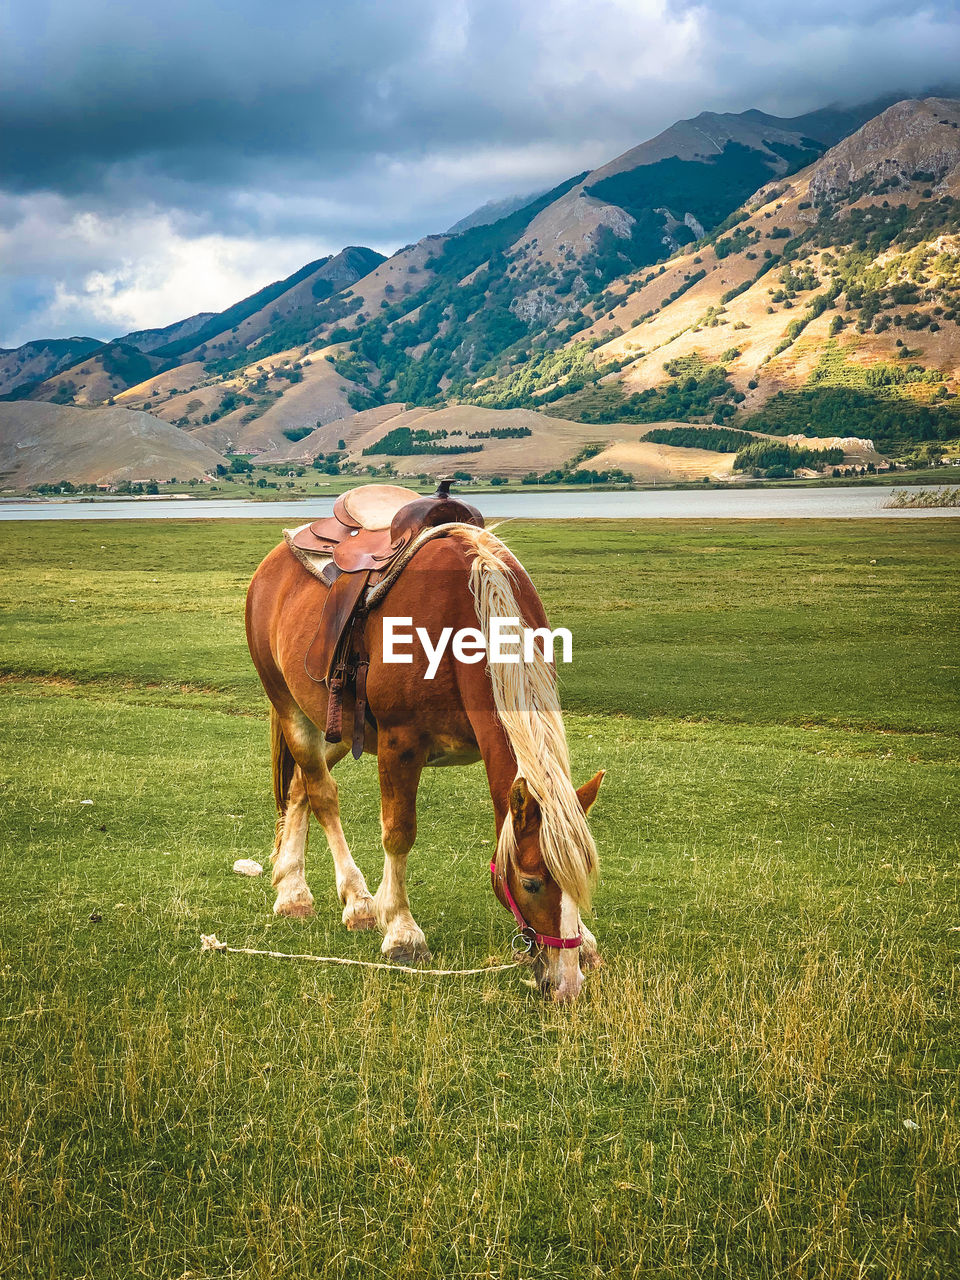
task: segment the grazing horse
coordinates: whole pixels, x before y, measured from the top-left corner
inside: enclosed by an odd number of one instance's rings
[[[420,546],[382,600],[370,607],[361,624],[369,663],[366,686],[369,713],[362,730],[363,750],[378,757],[384,861],[383,880],[374,896],[350,853],[340,821],[337,788],[330,771],[349,751],[356,699],[348,689],[342,698],[343,742],[326,739],[328,688],[308,672],[308,657],[328,588],[283,543],[268,554],[255,573],[248,592],[246,615],[248,646],[270,702],[274,791],[278,814],[273,860],[274,912],[287,917],[312,915],[314,902],[304,874],[310,812],[324,829],[334,862],[343,923],[349,929],[381,929],[383,955],[399,963],[430,960],[425,936],[411,913],[405,884],[407,856],[416,838],[416,796],[423,768],[484,761],[495,817],[498,844],[491,870],[494,892],[520,923],[540,990],[560,1001],[573,1000],[582,986],[583,969],[600,965],[595,939],[580,920],[596,870],[596,849],[584,817],[596,797],[604,772],[574,790],[553,667],[536,647],[533,662],[476,664],[458,660],[447,647],[432,679],[427,679],[427,656],[414,645],[409,663],[384,662],[383,618],[393,616],[425,628],[435,644],[444,627],[479,629],[489,637],[491,617],[514,618],[535,628],[548,627],[542,603],[522,566],[490,531],[467,524],[449,524]]]

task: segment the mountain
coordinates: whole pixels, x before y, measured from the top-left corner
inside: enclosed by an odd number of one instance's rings
[[[445,234],[456,235],[477,226],[489,225],[528,205],[544,193],[542,188],[528,194],[510,196],[496,200],[490,200],[453,224]]]
[[[268,286],[224,311],[213,316],[196,332],[157,349],[157,354],[172,359],[202,359],[212,357],[214,352],[220,357],[258,346],[273,345],[274,350],[262,354],[275,354],[275,343],[262,342],[267,335],[280,335],[288,346],[293,344],[287,340],[314,326],[314,313],[328,299],[364,276],[384,260],[384,256],[369,248],[349,246],[334,256],[314,261],[285,279]]]
[[[530,361],[521,371],[474,384],[465,394],[492,408],[534,403],[582,421],[650,421],[679,416],[780,434],[862,435],[890,448],[960,435],[957,394],[960,352],[960,101],[933,99],[895,104],[792,178],[763,185],[728,222],[726,231],[692,245],[652,271],[626,274],[606,291],[587,323],[559,350]]]
[[[497,409],[538,408],[586,423],[652,423],[676,419],[776,433],[881,439],[891,449],[958,435],[954,399],[960,339],[956,325],[955,257],[959,104],[953,99],[896,102],[824,153],[821,141],[859,117],[826,113],[783,122],[753,111],[742,117],[698,117],[495,224],[440,241],[430,260],[431,279],[403,308],[328,337],[347,341],[354,362],[366,362],[368,402],[402,400],[428,407],[455,400]],[[654,196],[674,221],[673,244],[688,215],[716,220],[746,177],[766,179],[704,235],[641,267],[635,266],[643,193],[664,177]],[[796,170],[789,136],[812,162]],[[571,204],[580,217],[576,244],[568,229]],[[619,205],[600,200],[619,181]],[[922,348],[910,337],[923,331]]]
[[[705,112],[693,119],[681,121],[587,175],[529,225],[525,238],[554,264],[565,261],[570,250],[581,253],[589,246],[600,256],[626,257],[636,265],[646,265],[662,256],[665,247],[675,249],[709,232],[765,181],[798,168],[843,136],[845,123],[854,128],[862,119],[837,120],[832,130],[819,116],[783,120],[754,110],[737,115]]]
[[[9,402],[0,404],[0,480],[6,488],[67,480],[74,484],[111,484],[126,480],[135,481],[198,478],[224,461],[215,451],[145,413],[107,407],[87,409],[43,403]]]
[[[326,300],[367,274],[385,258],[374,250],[351,246],[332,256],[312,262],[281,281],[275,282],[219,313],[201,313],[161,329],[141,330],[104,344],[91,339],[41,340],[0,354],[0,397],[32,398],[60,403],[97,404],[178,364],[228,356],[251,346],[264,355],[276,353],[316,327],[313,317]]]
[[[6,396],[20,388],[40,383],[63,368],[68,367],[102,345],[100,340],[87,337],[72,337],[63,339],[42,339],[29,342],[14,349],[0,349],[0,396]]]
[[[465,230],[425,237],[388,258],[356,247],[317,261],[214,316],[190,318],[164,343],[137,333],[78,358],[26,392],[35,399],[93,403],[106,399],[148,412],[218,450],[253,453],[278,462],[338,453],[347,464],[415,472],[459,467],[482,473],[555,470],[562,462],[590,471],[594,456],[638,475],[686,473],[668,451],[687,448],[686,462],[710,475],[730,475],[729,450],[771,436],[819,440],[820,465],[879,465],[878,455],[960,435],[956,394],[960,356],[960,102],[935,96],[781,119],[759,112],[700,115],[488,222],[470,214]],[[689,426],[737,429],[740,437],[691,433]]]
[[[126,346],[135,348],[143,353],[148,353],[194,334],[204,327],[213,317],[215,313],[203,312],[192,316],[162,328],[137,331],[126,334],[116,340]]]

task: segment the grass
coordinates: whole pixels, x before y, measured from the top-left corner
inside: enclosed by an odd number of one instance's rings
[[[277,537],[274,523],[4,524],[0,696],[3,705],[0,933],[0,1276],[233,1280],[314,1277],[790,1277],[951,1277],[960,1272],[960,1059],[957,1008],[958,896],[957,525],[931,518],[922,522],[589,522],[572,543],[561,525],[516,522],[502,531],[537,580],[555,624],[572,627],[576,663],[563,679],[576,779],[610,770],[592,819],[604,865],[594,924],[608,963],[571,1011],[542,1004],[514,974],[445,981],[198,953],[201,930],[236,944],[376,959],[377,939],[340,929],[329,860],[316,833],[309,867],[320,911],[307,923],[272,920],[269,884],[231,875],[235,857],[267,858],[272,834],[264,703],[243,646],[240,601],[252,568]],[[492,823],[481,772],[456,768],[425,777],[411,876],[412,903],[439,963],[469,966],[503,954],[511,923],[485,882]],[[344,823],[360,864],[375,881],[379,840],[375,762],[339,766]]]
[[[960,507],[960,487],[953,488],[946,487],[938,489],[929,490],[923,489],[914,493],[896,488],[891,495],[891,499],[887,506],[894,508],[937,508]]]

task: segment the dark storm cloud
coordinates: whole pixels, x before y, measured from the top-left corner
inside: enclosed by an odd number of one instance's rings
[[[958,44],[942,38],[956,12],[955,4],[869,3],[782,5],[748,3],[666,6],[641,0],[513,3],[496,0],[353,0],[349,3],[179,0],[163,5],[119,5],[113,0],[16,2],[0,62],[0,162],[6,183],[19,189],[96,190],[110,166],[138,159],[180,183],[227,186],[287,164],[333,178],[354,172],[382,155],[414,156],[440,148],[535,144],[546,140],[601,141],[614,129],[629,144],[676,112],[774,98],[805,107],[824,92],[846,98],[897,88],[916,89],[954,76]]]
[[[320,252],[361,241],[385,250],[445,226],[486,198],[542,187],[607,159],[687,114],[754,107],[791,115],[834,101],[855,102],[893,91],[912,93],[957,81],[958,23],[954,1],[927,4],[865,0],[783,6],[751,0],[689,4],[652,0],[340,0],[231,0],[173,0],[160,6],[93,0],[13,0],[0,41],[0,235],[0,251],[17,251],[15,313],[25,314],[20,299],[44,293],[34,278],[22,280],[20,260],[41,261],[44,248],[31,253],[31,234],[59,240],[46,294],[81,299],[67,315],[83,317],[83,275],[103,246],[102,274],[118,280],[116,296],[134,297],[128,263],[111,244],[136,252],[130,226],[150,224],[167,249],[206,236],[270,240],[277,255],[266,259],[295,268],[304,237]]]
[[[125,9],[95,0],[81,5],[52,4],[42,27],[25,5],[16,20],[0,68],[0,161],[10,183],[70,190],[96,186],[105,166],[149,156],[164,173],[184,181],[229,182],[265,161],[291,160],[334,174],[348,173],[378,153],[414,152],[451,141],[465,143],[529,132],[529,120],[518,129],[516,80],[510,75],[512,102],[499,74],[515,61],[503,40],[488,83],[480,71],[492,49],[483,25],[475,32],[468,11],[433,0],[406,0],[402,5],[378,3],[268,5],[259,0],[225,6],[208,2]],[[494,26],[511,26],[509,8],[485,7]]]

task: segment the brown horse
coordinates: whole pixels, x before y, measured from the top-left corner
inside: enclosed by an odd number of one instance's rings
[[[596,870],[596,850],[584,817],[597,795],[603,772],[574,791],[553,668],[538,649],[533,662],[477,664],[456,660],[448,646],[432,680],[426,678],[427,656],[414,645],[410,664],[383,662],[383,617],[407,618],[426,629],[435,644],[442,627],[479,629],[488,636],[491,617],[518,618],[533,627],[547,627],[543,606],[526,572],[498,538],[486,530],[458,523],[422,545],[382,601],[366,617],[364,637],[369,659],[367,695],[371,721],[365,725],[364,751],[377,755],[385,862],[382,883],[373,897],[350,852],[340,822],[337,788],[330,771],[349,751],[354,707],[349,693],[343,703],[343,742],[326,742],[327,689],[308,674],[306,660],[327,589],[283,544],[271,551],[256,571],[247,596],[246,624],[251,655],[270,701],[274,787],[279,819],[272,859],[277,915],[312,915],[314,902],[305,878],[305,855],[310,811],[325,831],[334,862],[343,922],[348,929],[380,928],[383,954],[398,963],[430,959],[424,935],[410,911],[405,882],[407,856],[416,838],[416,796],[423,767],[484,761],[498,834],[494,883],[497,897],[526,923],[535,977],[542,991],[561,1001],[576,998],[583,981],[582,969],[600,964],[595,940],[580,920]]]

